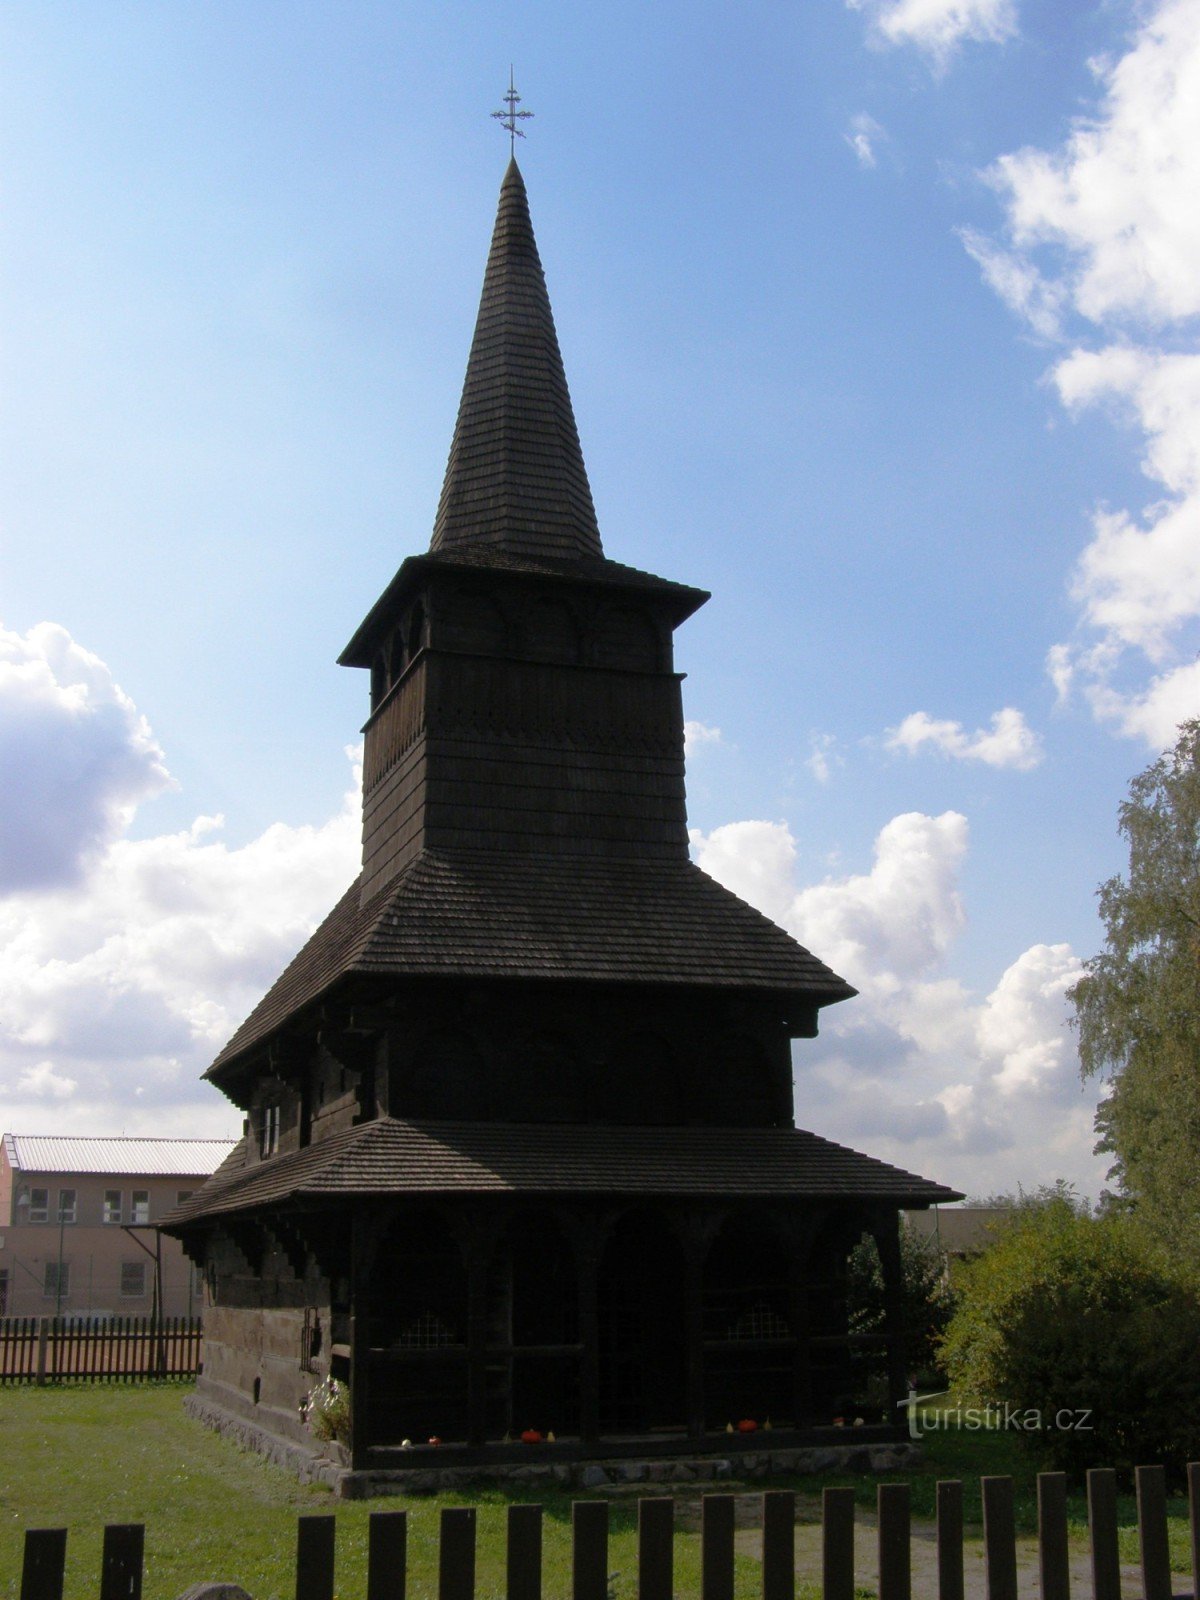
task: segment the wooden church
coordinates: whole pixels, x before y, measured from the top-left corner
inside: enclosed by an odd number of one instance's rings
[[[855,992],[812,953],[690,863],[685,809],[683,712],[672,635],[708,595],[609,559],[602,547],[520,172],[513,161],[505,176],[448,467],[428,552],[405,560],[339,659],[368,673],[361,875],[220,1054],[206,1075],[246,1113],[246,1136],[225,1165],[167,1223],[206,1272],[204,1367],[193,1406],[204,1418],[266,1448],[312,1445],[299,1416],[304,1394],[329,1374],[350,1384],[355,1471],[380,1471],[712,1456],[766,1445],[781,1462],[863,1419],[855,1444],[899,1438],[904,1372],[897,1213],[959,1197],[946,1188],[793,1127],[791,1040],[815,1036],[819,1009]],[[878,1242],[890,1309],[880,1366],[891,1392],[866,1409],[861,1341],[847,1327],[846,1256],[865,1232]]]

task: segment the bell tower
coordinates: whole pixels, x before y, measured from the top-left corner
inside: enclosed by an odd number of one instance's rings
[[[521,175],[513,160],[504,179],[458,416],[429,552],[406,561],[339,659],[371,670],[371,715],[365,730],[362,900],[367,903],[424,849],[478,849],[683,861],[687,859],[680,677],[673,671],[673,629],[708,598],[707,593],[608,561],[604,555]]]

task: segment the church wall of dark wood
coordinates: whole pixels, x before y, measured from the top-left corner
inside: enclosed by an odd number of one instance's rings
[[[422,845],[428,767],[426,737],[422,730],[368,790],[364,776],[363,825],[363,871],[361,895],[364,902],[370,900],[416,855]],[[372,750],[369,732],[365,749]]]
[[[479,981],[417,986],[389,1007],[335,1006],[273,1051],[274,1067],[257,1075],[249,1100],[247,1162],[253,1163],[319,1142],[379,1114],[404,1118],[649,1125],[791,1126],[793,1113],[789,1029],[770,1000],[711,993],[646,991],[635,985],[546,985],[534,992],[526,985]]]
[[[218,1231],[207,1243],[205,1304],[203,1314],[203,1369],[197,1385],[200,1394],[241,1418],[283,1438],[306,1442],[299,1409],[305,1396],[336,1368],[348,1379],[348,1303],[339,1311],[330,1279],[293,1247],[291,1254],[267,1229],[242,1223],[235,1236]],[[348,1297],[348,1282],[340,1292]]]
[[[479,984],[416,992],[387,1030],[386,1065],[379,1070],[390,1115],[415,1118],[612,1123],[789,1126],[792,1114],[790,1057],[786,1030],[771,1003],[716,996],[646,994],[616,986],[561,986],[532,995],[526,986]]]
[[[687,854],[682,705],[678,680],[672,676],[580,669],[425,651],[365,728],[362,898],[368,899],[425,846],[445,848],[540,849],[679,860]]]
[[[662,611],[662,600],[612,594],[575,579],[557,583],[501,571],[491,574],[487,583],[435,575],[426,593],[410,594],[397,604],[393,624],[380,628],[372,660],[372,711],[376,708],[410,668],[424,647],[472,655],[667,674],[673,671],[672,625]]]

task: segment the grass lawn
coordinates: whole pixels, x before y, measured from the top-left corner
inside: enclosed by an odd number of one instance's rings
[[[182,1413],[182,1385],[98,1386],[0,1389],[0,1600],[17,1600],[23,1533],[27,1527],[65,1526],[69,1529],[66,1600],[91,1600],[97,1590],[102,1528],[110,1522],[143,1522],[146,1527],[145,1600],[171,1600],[199,1578],[237,1580],[257,1600],[292,1600],[296,1517],[304,1513],[337,1511],[337,1591],[342,1600],[357,1600],[365,1591],[366,1524],[371,1509],[408,1510],[410,1594],[416,1600],[435,1595],[438,1517],[443,1505],[472,1504],[479,1508],[477,1592],[481,1600],[504,1594],[504,1510],[515,1494],[489,1492],[343,1503],[321,1489],[301,1486],[290,1475],[201,1427]],[[962,1477],[968,1521],[979,1519],[979,1475],[1010,1472],[1016,1481],[1018,1529],[1031,1532],[1036,1526],[1035,1470],[1006,1433],[930,1433],[924,1467],[902,1476],[911,1483],[914,1515],[932,1516],[936,1478]],[[581,1494],[539,1492],[525,1496],[544,1504],[545,1591],[550,1600],[570,1593],[570,1501]],[[609,1564],[616,1600],[632,1600],[636,1593],[636,1503],[632,1497],[612,1504]],[[699,1593],[699,1539],[693,1532],[677,1538],[676,1589],[681,1596]],[[773,1479],[770,1484],[815,1495],[828,1483],[852,1483],[864,1508],[874,1506],[876,1479],[844,1477]],[[750,1600],[761,1592],[760,1564],[749,1554],[737,1555],[738,1600]],[[1180,1571],[1188,1568],[1185,1508],[1172,1504],[1172,1554]],[[1138,1559],[1132,1498],[1122,1500],[1123,1560]],[[1081,1494],[1071,1504],[1082,1537],[1085,1505]]]

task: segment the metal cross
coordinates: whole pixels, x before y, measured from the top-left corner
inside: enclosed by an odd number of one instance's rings
[[[515,90],[512,67],[510,64],[510,83],[508,91],[502,98],[506,101],[507,109],[494,111],[490,116],[501,121],[502,126],[510,133],[510,156],[515,155],[515,137],[525,137],[524,131],[517,126],[518,121],[530,118],[535,114],[529,111],[516,109],[522,98]]]

